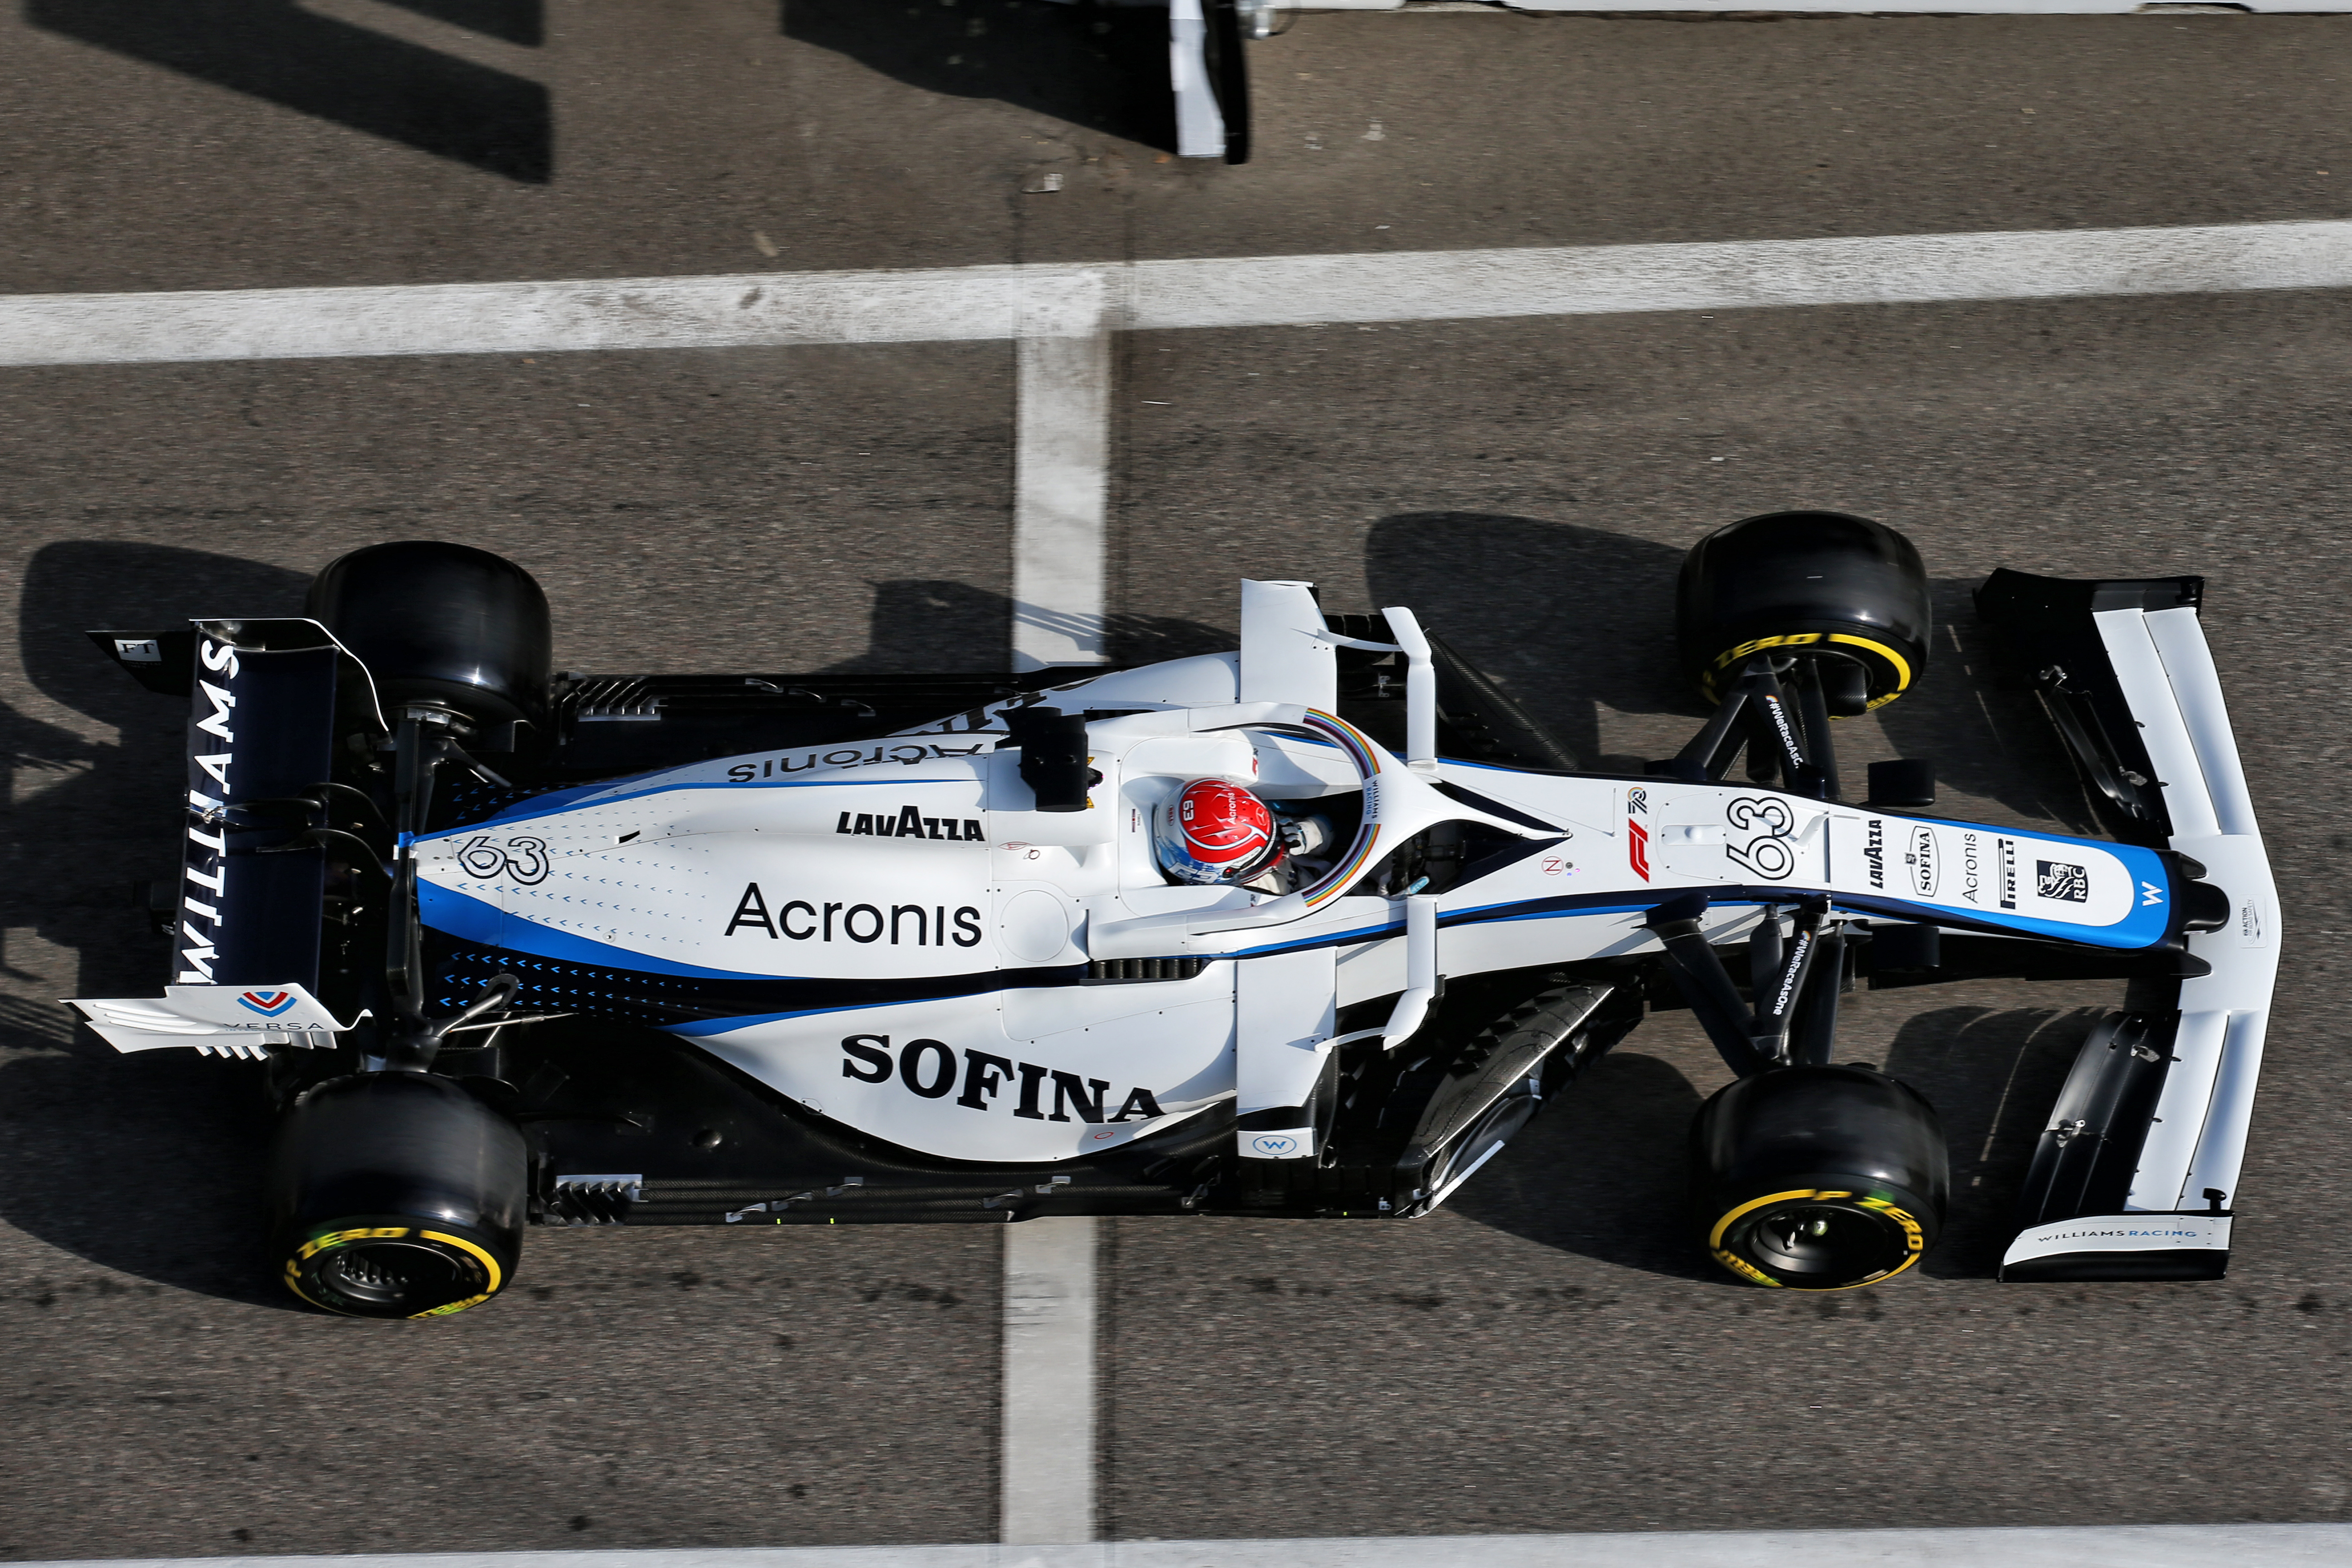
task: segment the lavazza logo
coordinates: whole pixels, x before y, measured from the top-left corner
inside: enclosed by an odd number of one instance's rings
[[[839,835],[908,837],[965,842],[982,842],[984,836],[980,820],[924,816],[917,806],[909,805],[898,808],[896,812],[863,813],[841,812],[835,831]]]
[[[1016,1119],[1104,1126],[1155,1119],[1164,1115],[1151,1091],[1139,1086],[1128,1089],[1115,1112],[1106,1116],[1112,1083],[966,1047],[960,1053],[941,1040],[928,1038],[908,1039],[894,1050],[889,1035],[859,1034],[842,1038],[842,1077],[869,1084],[884,1084],[895,1077],[907,1091],[928,1100],[944,1099],[962,1084],[953,1104],[978,1111],[1007,1110]],[[1045,1109],[1050,1086],[1051,1110]]]
[[[232,687],[240,669],[234,647],[208,637],[199,646],[200,665],[232,685],[220,685],[198,676],[197,691],[212,706],[208,715],[195,720],[191,736],[190,816],[184,870],[186,882],[202,890],[204,897],[184,888],[175,984],[215,984],[214,967],[224,934],[225,882],[226,872],[225,812],[236,739],[230,721],[237,700]],[[220,791],[217,798],[199,784],[198,774]],[[205,735],[216,742],[220,750],[207,753]],[[199,931],[198,920],[210,929]]]
[[[1868,879],[1873,889],[1884,889],[1885,852],[1883,819],[1872,818],[1867,821],[1865,843],[1863,853],[1868,868]]]

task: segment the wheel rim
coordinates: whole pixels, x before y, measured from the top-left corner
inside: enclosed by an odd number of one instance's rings
[[[411,1318],[446,1315],[476,1305],[496,1292],[507,1273],[491,1253],[478,1243],[441,1229],[382,1225],[324,1231],[303,1244],[285,1266],[288,1287],[312,1304],[343,1315],[382,1318]]]
[[[1808,1190],[1773,1194],[1739,1206],[1717,1222],[1709,1242],[1717,1260],[1743,1278],[1771,1287],[1814,1290],[1852,1289],[1890,1278],[1913,1265],[1925,1250],[1926,1232],[1916,1216],[1892,1200],[1873,1194]]]

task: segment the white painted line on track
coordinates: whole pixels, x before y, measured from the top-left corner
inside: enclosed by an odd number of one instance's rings
[[[1126,1542],[1053,1545],[988,1544],[328,1556],[227,1557],[18,1564],[16,1568],[1783,1568],[1795,1562],[1811,1568],[2227,1568],[2255,1562],[2279,1568],[2342,1568],[2352,1563],[2352,1524],[2242,1524],[1803,1531],[1685,1532]],[[1045,1221],[1008,1227],[1010,1235]]]
[[[1117,264],[235,291],[0,296],[0,364],[19,366],[357,356],[572,352],[998,340],[1091,333],[1093,289],[1101,288],[1113,329],[1148,331],[1645,311],[2352,288],[2352,223],[2338,221],[2194,227],[2010,232],[1795,240],[1160,260]]]
[[[1105,634],[1106,519],[1112,369],[1104,280],[1099,273],[1053,277],[1054,292],[1023,314],[1016,349],[1017,393],[1012,587],[1013,668],[1100,663],[1108,657]]]
[[[999,1535],[1007,1544],[1091,1542],[1096,1533],[1096,1359],[1097,1221],[1088,1216],[1052,1216],[1029,1220],[1004,1227],[1003,1375]]]

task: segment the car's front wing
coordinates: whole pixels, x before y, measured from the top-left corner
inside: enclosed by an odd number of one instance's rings
[[[2005,1279],[2218,1279],[2225,1268],[2281,942],[2277,898],[2218,678],[2199,619],[2199,579],[2077,583],[1999,572],[1979,590],[1979,608],[2022,654],[2092,784],[2105,795],[2128,833],[2194,859],[2231,900],[2225,922],[2186,937],[2194,969],[2171,997],[2138,995],[2086,1042],[2041,1137],[2022,1196],[2022,1226],[2002,1259]]]

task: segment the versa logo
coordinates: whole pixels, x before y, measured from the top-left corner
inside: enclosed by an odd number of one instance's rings
[[[277,1016],[290,1008],[298,999],[294,993],[284,991],[247,991],[238,997],[240,1005],[265,1016]]]

